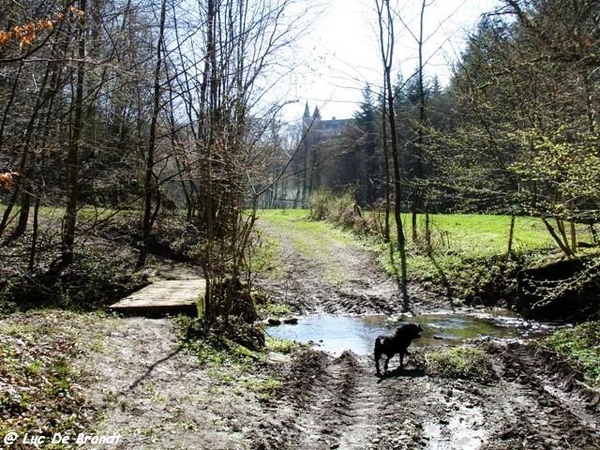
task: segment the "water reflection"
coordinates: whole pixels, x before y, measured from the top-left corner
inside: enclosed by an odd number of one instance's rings
[[[374,340],[378,335],[388,333],[396,328],[401,321],[409,321],[421,324],[424,330],[421,338],[413,341],[413,347],[421,347],[447,345],[456,345],[470,339],[486,336],[497,338],[512,338],[521,336],[532,327],[530,323],[514,315],[494,312],[488,313],[466,314],[441,313],[427,314],[411,317],[399,317],[391,319],[384,315],[360,316],[311,315],[301,318],[297,325],[284,324],[267,328],[267,333],[274,337],[290,339],[306,343],[313,342],[322,349],[337,355],[348,349],[360,354],[367,354],[372,352]]]

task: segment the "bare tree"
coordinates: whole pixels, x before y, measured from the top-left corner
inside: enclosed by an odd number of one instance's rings
[[[397,240],[397,248],[400,254],[400,266],[401,271],[400,279],[405,309],[408,308],[409,299],[407,288],[408,282],[406,256],[406,240],[403,228],[401,212],[402,187],[400,153],[398,143],[398,132],[396,122],[394,103],[394,88],[391,78],[391,72],[393,67],[395,39],[393,14],[389,0],[376,0],[376,7],[378,18],[380,48],[384,75],[384,95],[387,108],[387,119],[390,127],[391,153],[393,164],[393,173],[395,201],[394,206],[394,216],[396,224]]]
[[[161,106],[161,98],[162,90],[161,79],[165,56],[164,55],[164,42],[167,4],[167,0],[162,0],[160,9],[159,18],[158,38],[156,45],[156,58],[153,79],[153,98],[149,130],[148,142],[145,161],[144,180],[144,195],[142,227],[142,238],[141,247],[137,263],[137,267],[144,267],[148,255],[150,243],[150,236],[154,220],[160,206],[159,198],[157,188],[154,172],[155,168],[155,155],[157,135],[158,118]],[[153,201],[156,201],[155,209],[153,214]]]
[[[256,183],[266,163],[261,153],[270,146],[264,144],[271,134],[273,121],[279,107],[265,108],[265,91],[270,87],[266,70],[274,66],[277,53],[288,46],[295,36],[294,21],[284,14],[292,0],[226,1],[205,0],[199,3],[197,23],[189,19],[193,13],[186,11],[188,27],[178,27],[175,39],[175,58],[171,59],[172,73],[171,89],[176,89],[170,108],[175,108],[178,101],[188,123],[172,117],[171,122],[171,139],[178,143],[177,162],[187,172],[182,180],[185,185],[189,216],[202,236],[196,252],[208,284],[204,299],[204,315],[210,322],[220,315],[229,315],[236,307],[236,291],[241,288],[242,271],[255,219],[255,197],[265,192],[264,188],[256,190]]]

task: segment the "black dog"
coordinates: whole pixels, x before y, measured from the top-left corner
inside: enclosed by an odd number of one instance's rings
[[[419,324],[407,323],[398,328],[393,336],[381,336],[377,337],[375,342],[374,353],[377,375],[381,375],[379,361],[382,355],[386,355],[386,359],[384,363],[384,371],[387,372],[388,368],[388,362],[394,355],[399,354],[400,358],[400,368],[403,369],[403,359],[405,354],[409,354],[407,349],[410,345],[412,340],[420,337],[423,330]]]

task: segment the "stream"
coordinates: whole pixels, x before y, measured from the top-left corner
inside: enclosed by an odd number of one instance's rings
[[[299,342],[314,344],[317,348],[339,356],[344,350],[350,350],[357,354],[368,354],[372,352],[374,340],[379,335],[392,333],[403,322],[419,323],[423,329],[422,337],[412,342],[412,347],[454,346],[470,340],[488,337],[497,339],[522,338],[549,333],[554,329],[554,325],[526,320],[508,310],[492,309],[491,310],[463,313],[444,311],[413,316],[390,317],[382,315],[353,316],[318,314],[300,317],[297,324],[281,324],[267,327],[266,331],[271,337],[294,340]]]

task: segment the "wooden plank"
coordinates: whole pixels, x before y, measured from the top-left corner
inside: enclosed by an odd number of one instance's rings
[[[206,286],[205,279],[199,279],[171,280],[162,280],[151,284],[143,288],[109,307],[109,310],[130,315],[140,315],[148,317],[159,317],[167,315],[171,315],[184,314],[192,316],[197,316],[197,303],[200,296],[204,293]]]

